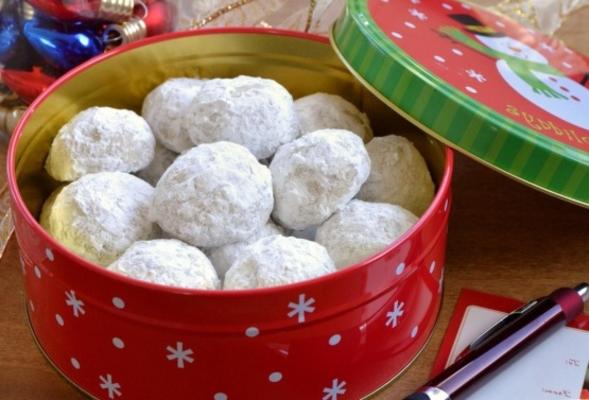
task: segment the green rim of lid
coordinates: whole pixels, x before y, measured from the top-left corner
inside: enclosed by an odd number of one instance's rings
[[[380,29],[370,15],[366,0],[348,0],[345,12],[334,25],[332,31],[332,43],[339,56],[360,81],[396,111],[430,135],[487,166],[541,191],[584,207],[589,207],[589,154],[583,151],[542,135],[505,117],[476,101],[428,71],[398,47]]]

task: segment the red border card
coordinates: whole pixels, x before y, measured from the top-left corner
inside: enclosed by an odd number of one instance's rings
[[[436,375],[444,369],[456,339],[466,311],[469,306],[477,306],[507,313],[513,311],[523,305],[521,301],[497,295],[467,289],[463,289],[460,294],[452,316],[447,329],[433,367],[432,376]],[[583,313],[566,326],[589,331],[589,315]]]

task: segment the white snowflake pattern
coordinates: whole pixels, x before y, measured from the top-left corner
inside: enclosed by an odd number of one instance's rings
[[[327,387],[323,389],[324,397],[323,395],[323,400],[337,400],[339,395],[344,395],[346,391],[346,381],[339,381],[339,379],[333,379],[331,387]]]
[[[409,1],[413,4],[420,4],[421,2],[421,0],[411,0]]]
[[[106,374],[106,377],[101,375],[99,376],[100,382],[100,388],[101,388],[107,391],[109,399],[113,399],[117,396],[122,396],[121,387],[120,383],[113,382],[113,378],[111,374]]]
[[[85,314],[84,303],[83,301],[77,298],[74,290],[70,290],[65,292],[66,296],[66,304],[72,308],[73,316],[78,317],[81,315]]]
[[[393,309],[386,314],[387,318],[387,321],[385,322],[385,326],[392,326],[392,328],[394,328],[398,325],[400,317],[403,316],[404,312],[404,304],[403,302],[395,301],[394,306],[393,304]]]
[[[167,355],[167,359],[171,361],[176,359],[177,367],[181,369],[185,367],[185,362],[192,363],[194,362],[194,358],[190,356],[193,352],[193,350],[189,348],[184,350],[184,345],[181,341],[176,343],[176,348],[168,345],[166,349],[171,353]]]
[[[551,53],[554,53],[555,49],[551,46],[546,43],[542,42],[540,45],[540,48],[547,51]]]
[[[421,21],[424,21],[428,19],[428,17],[422,12],[414,8],[410,9],[409,10],[409,14],[415,17]]]
[[[482,83],[486,82],[486,78],[480,73],[479,73],[473,69],[469,69],[465,71],[471,79],[472,78],[476,80],[480,83]]]
[[[315,307],[311,305],[315,304],[315,299],[313,298],[306,299],[306,295],[304,293],[299,295],[298,303],[291,302],[287,305],[291,310],[287,315],[290,319],[296,315],[298,318],[298,323],[304,323],[306,317],[305,313],[311,313],[315,311]]]

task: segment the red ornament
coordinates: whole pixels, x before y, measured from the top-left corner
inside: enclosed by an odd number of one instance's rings
[[[31,5],[46,14],[55,18],[63,20],[70,20],[83,18],[92,19],[102,19],[112,21],[116,21],[126,19],[132,15],[135,4],[134,0],[27,0]]]
[[[3,83],[12,91],[22,98],[25,102],[30,103],[52,84],[55,80],[55,79],[42,73],[39,67],[34,67],[32,71],[25,71],[5,69],[0,72],[0,77]]]
[[[43,13],[61,20],[70,20],[79,18],[79,16],[66,7],[60,0],[27,0],[28,3]]]
[[[147,35],[152,36],[168,32],[172,30],[173,14],[173,9],[171,5],[162,1],[155,1],[148,5],[147,10],[147,14],[143,19],[147,28]]]

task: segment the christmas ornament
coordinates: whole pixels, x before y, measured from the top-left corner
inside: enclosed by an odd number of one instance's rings
[[[23,107],[15,107],[11,108],[2,106],[0,106],[0,138],[4,139],[8,139],[16,126],[20,118],[24,113],[26,109]]]
[[[55,67],[66,71],[99,54],[104,51],[104,45],[98,37],[93,32],[81,24],[73,24],[64,28],[56,24],[46,26],[38,19],[34,19],[25,23],[24,28],[24,34],[32,46],[47,62]]]
[[[21,21],[25,22],[31,20],[35,17],[35,10],[29,3],[25,2],[23,2],[21,6],[22,10],[21,11]]]
[[[62,20],[71,20],[79,18],[79,16],[73,12],[68,9],[60,0],[26,0],[30,5],[36,9],[49,16]]]
[[[134,0],[26,0],[35,8],[52,17],[62,20],[73,20],[82,18],[93,19],[99,19],[111,21],[117,21],[126,19],[132,16],[135,5]]]
[[[173,8],[163,0],[92,0],[29,0],[25,3],[21,0],[0,0],[0,67],[7,69],[1,75],[7,85],[29,103],[54,80],[50,75],[58,75],[113,47],[139,40],[146,36],[163,33],[172,29],[174,13]],[[33,67],[42,65],[44,73]]]
[[[5,63],[14,55],[21,36],[19,28],[18,19],[16,13],[9,9],[5,10],[8,5],[3,5],[2,11],[0,13],[0,63]]]
[[[144,17],[135,16],[124,22],[113,24],[107,26],[103,35],[103,40],[108,48],[133,42],[141,39],[147,36],[151,36],[168,32],[172,29],[173,21],[173,8],[168,4],[162,1],[153,1],[144,7]]]
[[[147,14],[143,19],[147,29],[147,35],[150,36],[158,35],[172,30],[173,25],[174,13],[173,8],[170,4],[163,1],[155,1],[147,5]]]
[[[42,73],[40,68],[33,68],[33,71],[24,71],[5,69],[0,72],[0,77],[3,83],[12,91],[22,98],[26,102],[30,103],[50,85],[55,81],[55,79]]]
[[[103,40],[108,48],[114,47],[136,41],[144,38],[147,34],[147,27],[145,21],[142,19],[135,17],[127,21],[119,24],[112,24],[106,27],[103,37]]]

